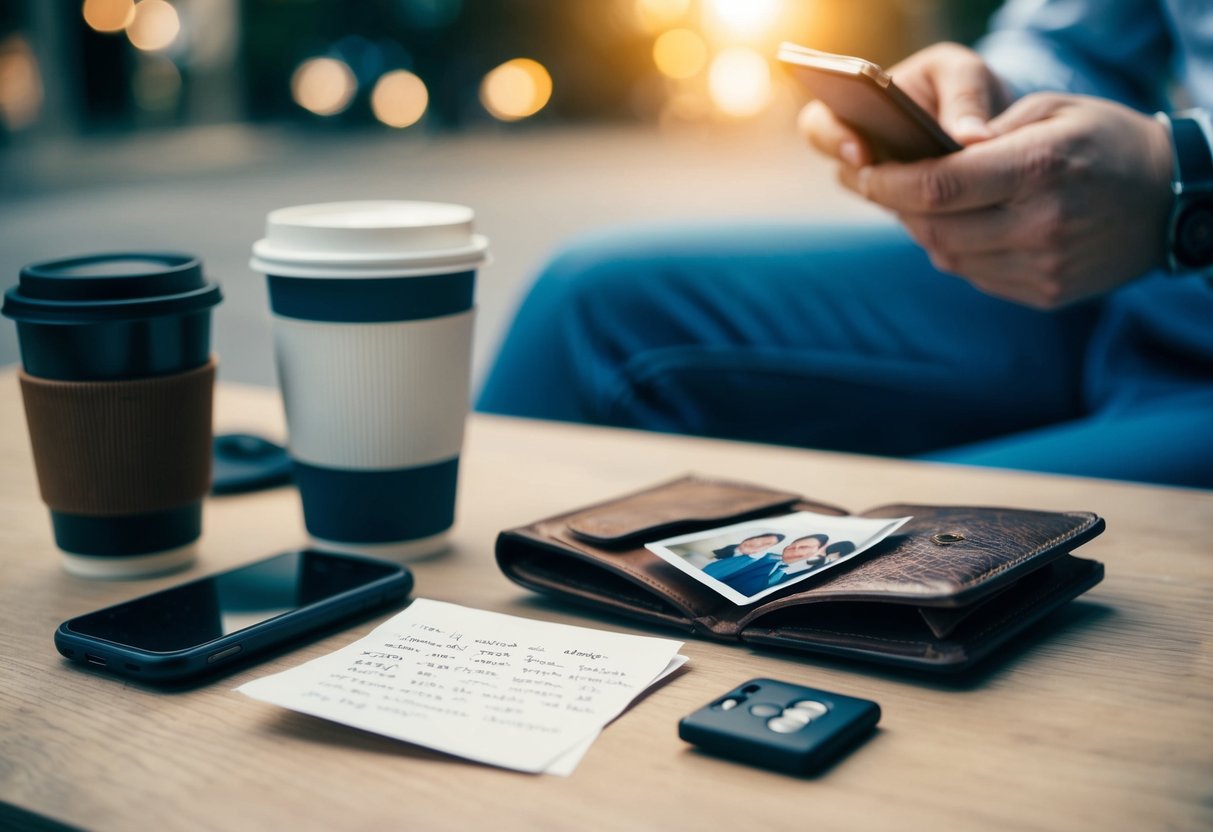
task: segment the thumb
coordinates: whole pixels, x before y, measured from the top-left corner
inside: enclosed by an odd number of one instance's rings
[[[938,116],[942,126],[959,142],[966,145],[991,138],[995,135],[988,123],[992,113],[991,76],[984,63],[979,60],[949,63],[945,71],[939,72],[934,80],[938,99]]]

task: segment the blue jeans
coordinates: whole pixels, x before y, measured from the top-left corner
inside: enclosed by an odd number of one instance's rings
[[[486,412],[811,447],[1213,488],[1213,291],[1204,281],[1149,277],[1106,299],[1047,314],[993,298],[933,268],[925,255],[899,228],[884,226],[828,227],[788,224],[626,229],[585,237],[554,258],[521,307],[476,406]]]

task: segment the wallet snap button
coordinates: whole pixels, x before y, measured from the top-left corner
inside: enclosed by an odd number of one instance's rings
[[[939,533],[932,537],[933,542],[939,545],[949,545],[963,541],[967,538],[961,533]]]

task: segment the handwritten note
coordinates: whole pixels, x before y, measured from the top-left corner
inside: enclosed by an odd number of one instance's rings
[[[484,763],[530,772],[569,773],[604,725],[622,712],[639,693],[680,663],[677,653],[683,642],[614,633],[521,618],[420,598],[361,640],[293,669],[245,684],[237,689],[252,698]]]

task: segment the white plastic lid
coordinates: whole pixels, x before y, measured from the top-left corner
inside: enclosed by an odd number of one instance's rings
[[[487,257],[487,240],[473,231],[474,213],[470,207],[443,203],[384,200],[312,204],[278,209],[267,214],[266,237],[254,243],[251,267],[259,272],[288,277],[394,277],[466,271],[482,264]]]

